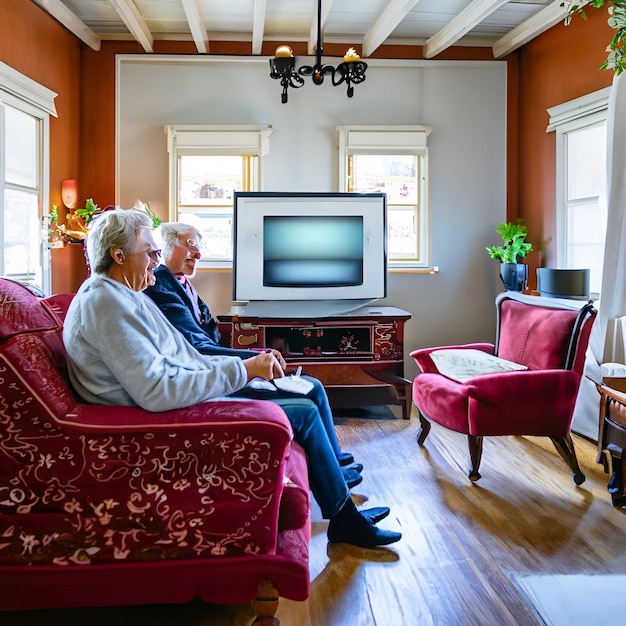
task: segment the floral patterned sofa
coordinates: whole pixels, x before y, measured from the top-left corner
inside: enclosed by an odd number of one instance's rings
[[[20,283],[0,278],[0,610],[186,602],[196,598],[215,603],[239,604],[274,595],[302,601],[309,596],[309,493],[305,455],[293,441],[290,424],[282,410],[270,401],[221,400],[161,413],[150,413],[138,408],[87,405],[75,396],[67,381],[61,328],[71,296],[40,298]]]

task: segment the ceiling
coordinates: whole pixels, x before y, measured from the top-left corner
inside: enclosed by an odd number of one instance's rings
[[[137,40],[146,52],[153,52],[155,40],[193,41],[198,53],[210,53],[211,41],[250,41],[252,54],[259,55],[263,41],[290,42],[307,41],[310,54],[314,52],[317,41],[318,0],[33,0],[94,50],[99,50],[103,40]],[[361,56],[368,57],[382,44],[424,45],[424,58],[432,58],[452,45],[493,47],[494,58],[501,58],[563,20],[567,12],[563,0],[321,0],[321,27],[323,42],[361,46]],[[579,6],[588,4],[581,0]]]

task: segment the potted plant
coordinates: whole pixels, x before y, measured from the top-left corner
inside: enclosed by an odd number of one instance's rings
[[[501,223],[495,230],[502,237],[503,245],[486,246],[486,250],[493,259],[500,261],[500,274],[507,291],[525,291],[528,277],[528,266],[517,261],[525,256],[528,252],[532,251],[532,243],[526,242],[527,230],[520,218],[517,223]]]

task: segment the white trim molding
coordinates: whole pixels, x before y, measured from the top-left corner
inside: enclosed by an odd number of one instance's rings
[[[58,117],[54,101],[58,94],[17,71],[0,61],[0,90],[4,91],[23,100],[53,116]]]
[[[605,88],[566,102],[547,109],[549,116],[549,122],[546,132],[554,131],[557,127],[606,110],[608,109],[608,103],[611,87]]]

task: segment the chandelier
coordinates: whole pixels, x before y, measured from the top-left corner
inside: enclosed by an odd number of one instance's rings
[[[305,84],[302,76],[311,76],[314,84],[321,85],[326,74],[331,75],[332,84],[337,87],[345,82],[347,86],[347,96],[352,98],[354,91],[353,84],[358,84],[364,81],[367,65],[356,52],[354,48],[349,48],[340,64],[336,67],[322,64],[322,57],[323,49],[321,41],[321,14],[322,0],[318,0],[317,31],[317,43],[315,53],[315,64],[311,66],[302,66],[296,70],[296,59],[291,48],[285,44],[277,47],[275,57],[269,60],[270,66],[270,78],[279,79],[282,87],[281,102],[286,104],[288,100],[288,87],[299,88]]]

